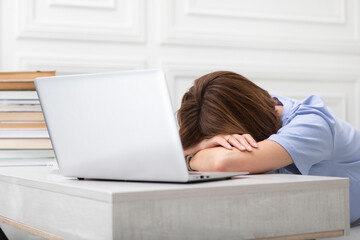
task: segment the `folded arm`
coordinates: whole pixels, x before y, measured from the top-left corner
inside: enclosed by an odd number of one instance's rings
[[[293,161],[289,153],[279,144],[274,141],[269,140],[265,140],[258,143],[258,147],[250,151],[240,151],[236,148],[228,149],[221,147],[216,147],[204,149],[196,153],[190,162],[190,167],[195,170],[202,171],[240,172],[262,173],[283,167],[293,163]]]

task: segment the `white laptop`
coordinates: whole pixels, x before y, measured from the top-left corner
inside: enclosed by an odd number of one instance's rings
[[[164,75],[161,70],[142,70],[136,71],[77,75],[39,78],[35,79],[35,83],[61,175],[82,178],[140,181],[183,182],[228,178],[232,176],[247,174],[242,172],[230,173],[210,173],[188,172],[184,158],[183,151]]]

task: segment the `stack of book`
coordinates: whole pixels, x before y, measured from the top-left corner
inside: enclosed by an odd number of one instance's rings
[[[35,78],[40,77],[55,76],[55,71],[38,71],[34,72],[0,72],[0,160],[29,159],[53,159],[54,155],[46,126],[42,112],[39,100],[34,83]]]

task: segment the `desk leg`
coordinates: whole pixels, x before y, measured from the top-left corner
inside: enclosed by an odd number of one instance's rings
[[[0,227],[0,239],[3,240],[8,240],[8,239]]]

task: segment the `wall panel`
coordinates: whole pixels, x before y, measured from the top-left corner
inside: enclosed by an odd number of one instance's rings
[[[28,0],[18,0],[18,38],[25,38],[65,39],[72,40],[96,40],[107,41],[130,42],[144,42],[144,25],[145,7],[144,0],[136,0],[102,1],[96,0],[87,1],[79,0],[75,1],[61,0],[44,1]]]
[[[222,1],[214,0],[210,1],[172,0],[164,0],[162,12],[165,19],[162,26],[163,30],[161,42],[165,44],[181,44],[203,46],[238,47],[318,51],[347,52],[360,52],[358,17],[358,0],[336,0],[330,1],[321,0],[311,1],[291,1],[273,0],[272,1],[260,0],[253,1],[249,0],[236,1],[230,0]]]
[[[298,99],[302,99],[312,94],[319,94],[339,117],[348,121],[360,129],[360,0],[153,0],[0,0],[0,71],[56,70],[58,75],[127,70],[145,68],[163,68],[166,74],[174,109],[178,109],[183,95],[191,85],[194,79],[212,71],[223,70],[234,71],[244,75],[270,92]]]
[[[216,70],[232,70],[245,75],[270,91],[299,99],[314,93],[321,95],[338,116],[360,127],[360,83],[359,0],[187,0],[1,0],[0,7],[2,20],[0,24],[0,70],[57,70],[58,75],[111,71],[145,68],[164,68],[168,77],[168,81],[175,110],[179,107],[181,97],[193,80],[203,74]]]

